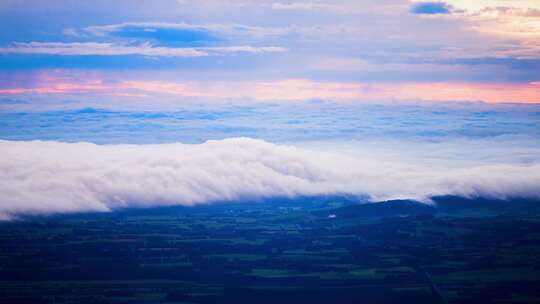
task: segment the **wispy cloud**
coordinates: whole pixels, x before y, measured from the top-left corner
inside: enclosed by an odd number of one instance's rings
[[[32,42],[26,43],[16,42],[13,46],[0,48],[0,53],[35,54],[78,56],[94,55],[103,56],[138,55],[153,57],[195,57],[212,56],[235,53],[267,53],[284,52],[288,50],[282,47],[266,46],[259,47],[253,46],[234,46],[212,47],[190,48],[175,48],[154,46],[148,43],[136,46],[128,45],[122,45],[110,43],[82,42],[65,43],[59,42]]]
[[[305,10],[309,11],[316,10],[336,12],[343,12],[347,11],[342,7],[334,4],[319,2],[291,2],[289,3],[275,2],[269,5],[273,10],[294,11],[300,11]]]
[[[202,23],[198,24],[181,22],[180,23],[160,22],[126,22],[116,24],[92,26],[85,27],[81,29],[66,29],[65,33],[69,35],[78,36],[88,35],[102,37],[123,31],[130,28],[148,30],[160,29],[179,30],[189,30],[206,32],[218,34],[222,36],[245,37],[245,36],[260,37],[282,35],[291,32],[291,27],[269,27],[257,26],[233,23]]]

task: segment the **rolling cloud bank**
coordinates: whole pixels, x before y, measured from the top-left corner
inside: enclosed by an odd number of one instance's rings
[[[247,138],[229,138],[200,144],[98,145],[90,143],[68,143],[48,141],[0,141],[2,156],[0,160],[0,218],[8,219],[18,215],[92,211],[106,211],[118,208],[172,205],[191,205],[247,199],[261,199],[280,196],[286,197],[339,194],[356,196],[373,201],[396,199],[414,199],[429,203],[430,196],[441,195],[479,196],[502,198],[522,197],[540,198],[540,163],[533,155],[540,155],[537,147],[531,147],[527,150],[506,149],[507,155],[498,156],[492,162],[481,154],[482,141],[463,153],[466,162],[455,151],[463,148],[463,144],[437,144],[437,155],[444,161],[418,156],[419,150],[426,147],[404,147],[400,157],[389,157],[372,146],[357,143],[347,149],[326,145],[325,149],[312,145],[294,146],[270,143],[265,141]],[[523,156],[521,160],[513,160],[511,155]],[[401,143],[396,143],[395,148],[402,148]],[[477,158],[469,157],[476,152]]]

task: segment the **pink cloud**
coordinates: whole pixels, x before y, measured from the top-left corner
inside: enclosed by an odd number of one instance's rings
[[[490,103],[503,103],[507,102],[524,103],[540,103],[540,86],[534,83],[511,84],[507,83],[466,83],[444,82],[436,83],[418,83],[386,84],[379,84],[375,85],[371,94],[380,98],[400,99],[419,99],[429,101],[482,101]]]
[[[474,83],[440,82],[376,83],[342,82],[327,82],[304,79],[290,79],[266,81],[183,81],[141,80],[105,81],[97,75],[77,75],[57,73],[44,73],[37,77],[32,86],[17,86],[1,88],[0,94],[5,95],[34,94],[73,94],[122,96],[133,97],[174,96],[196,97],[212,99],[236,99],[245,98],[257,100],[295,100],[318,99],[361,101],[387,101],[410,100],[439,101],[482,101],[492,103],[512,102],[521,103],[540,103],[540,82],[520,83]]]
[[[54,94],[77,93],[83,93],[104,92],[108,90],[114,90],[114,88],[106,85],[100,80],[90,80],[83,82],[69,82],[47,83],[40,83],[36,86],[32,87],[21,87],[0,89],[0,94],[5,94],[9,95],[14,94]]]
[[[302,79],[289,79],[276,81],[211,82],[190,82],[182,83],[163,81],[147,81],[125,82],[120,85],[124,87],[148,93],[218,98],[251,98],[261,100],[295,100],[318,99],[353,100],[414,100],[437,101],[481,101],[492,103],[514,102],[519,103],[540,103],[540,82],[516,84],[502,83],[491,84],[481,83],[430,82],[418,83],[367,83],[345,82],[321,82]]]

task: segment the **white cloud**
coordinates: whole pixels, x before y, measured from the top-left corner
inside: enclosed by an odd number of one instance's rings
[[[113,33],[119,32],[128,28],[149,29],[189,30],[211,32],[227,36],[229,35],[242,37],[247,35],[257,37],[282,35],[291,32],[291,27],[265,27],[248,25],[231,23],[225,23],[221,24],[215,23],[199,24],[185,23],[149,22],[125,22],[127,23],[122,23],[106,25],[92,26],[86,27],[80,30],[70,29],[70,34],[72,30],[79,35],[107,36]]]
[[[482,195],[503,198],[515,196],[540,198],[540,165],[536,162],[526,164],[497,162],[492,164],[480,162],[464,166],[450,160],[444,161],[437,165],[417,158],[382,159],[375,150],[371,155],[368,149],[360,154],[327,151],[272,144],[264,141],[245,138],[235,138],[196,145],[174,144],[146,145],[96,145],[88,143],[68,143],[35,141],[23,142],[0,141],[2,156],[0,160],[0,217],[7,218],[21,214],[34,214],[89,211],[105,211],[122,207],[171,205],[189,205],[254,198],[285,196],[340,194],[367,196],[374,200],[397,199],[417,199],[426,201],[430,196],[449,194],[469,196]]]
[[[486,43],[466,47],[457,52],[442,52],[442,56],[463,58],[472,57],[506,58],[527,59],[538,59],[540,55],[540,23],[539,19],[540,13],[540,1],[487,0],[471,1],[465,0],[447,0],[446,3],[457,9],[451,14],[425,15],[422,18],[435,19],[458,20],[461,28],[472,33],[481,34]]]
[[[146,43],[136,46],[131,46],[109,43],[84,42],[80,43],[44,42],[34,42],[24,43],[16,42],[13,46],[0,48],[0,53],[46,54],[55,55],[100,55],[107,56],[130,55],[138,55],[154,57],[194,57],[211,56],[235,53],[266,53],[283,52],[287,49],[280,47],[231,46],[221,47],[183,48],[156,47]]]
[[[540,9],[540,3],[536,0],[518,0],[520,1],[512,0],[477,0],[473,1],[467,0],[446,0],[446,2],[462,9],[471,11],[475,11],[484,9],[488,8],[505,7],[509,7],[521,9]]]
[[[275,2],[270,5],[271,8],[275,10],[315,10],[330,11],[343,12],[345,11],[343,7],[337,6],[332,4],[317,2],[297,2],[287,3]]]

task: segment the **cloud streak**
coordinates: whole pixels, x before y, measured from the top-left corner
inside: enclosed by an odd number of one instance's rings
[[[199,57],[212,56],[236,53],[269,53],[284,52],[288,50],[281,47],[267,46],[269,47],[241,46],[207,47],[193,48],[181,48],[159,47],[146,43],[136,46],[132,46],[109,43],[83,42],[66,43],[56,42],[36,42],[22,43],[18,42],[13,44],[15,46],[0,48],[0,53],[9,54],[44,54],[49,55],[82,56],[94,55],[103,56],[117,56],[136,55],[154,57]]]
[[[65,34],[73,36],[95,36],[102,37],[107,36],[124,31],[127,29],[152,30],[162,29],[182,31],[187,30],[204,32],[217,34],[221,36],[234,37],[244,37],[246,36],[257,37],[276,36],[288,34],[292,31],[292,27],[264,27],[230,23],[231,24],[221,24],[217,23],[203,24],[177,23],[155,22],[128,22],[116,24],[93,26],[86,27],[79,30],[75,29],[66,29]]]
[[[0,160],[0,217],[6,219],[22,214],[43,214],[64,212],[105,211],[127,207],[206,204],[216,202],[266,198],[282,196],[288,197],[337,194],[352,195],[373,200],[402,199],[415,199],[426,201],[433,195],[487,196],[500,198],[517,197],[540,198],[540,163],[480,163],[464,166],[448,161],[437,164],[402,158],[383,159],[366,151],[360,154],[279,145],[248,138],[234,138],[195,145],[177,144],[142,145],[98,145],[87,143],[71,143],[32,141],[24,142],[0,141],[3,156]]]
[[[300,2],[286,3],[276,2],[269,5],[273,10],[294,11],[300,11],[304,10],[308,11],[317,10],[330,11],[341,12],[345,12],[345,9],[342,7],[327,3],[315,2]]]

